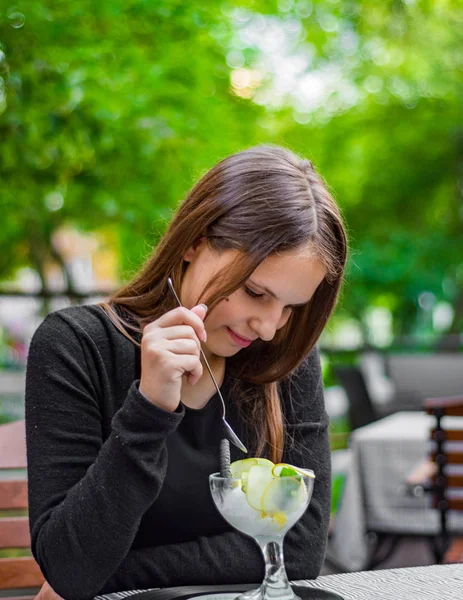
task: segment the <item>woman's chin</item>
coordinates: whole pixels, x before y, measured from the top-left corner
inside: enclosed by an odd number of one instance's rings
[[[216,357],[227,358],[235,355],[242,349],[238,348],[217,348],[217,350],[216,351],[212,351],[212,355]]]
[[[208,360],[212,360],[215,358],[227,358],[235,355],[242,349],[228,344],[212,344],[206,347],[203,343],[203,349],[205,353]]]

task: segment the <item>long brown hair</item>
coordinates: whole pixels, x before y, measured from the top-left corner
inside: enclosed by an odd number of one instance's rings
[[[315,345],[335,306],[343,277],[347,254],[347,241],[340,212],[321,177],[310,162],[279,146],[267,144],[252,147],[225,158],[211,169],[196,183],[178,209],[161,241],[134,279],[120,289],[102,305],[116,326],[128,337],[138,344],[129,331],[139,334],[145,324],[177,306],[167,287],[167,278],[171,275],[175,289],[180,290],[183,276],[188,264],[183,258],[188,249],[201,237],[206,237],[213,250],[235,249],[240,252],[232,267],[222,270],[204,289],[197,301],[207,303],[209,315],[218,303],[241,287],[263,260],[270,255],[298,249],[309,244],[312,252],[323,264],[327,273],[308,305],[294,309],[286,325],[277,331],[271,343],[257,340],[248,348],[227,359],[227,374],[232,373],[237,381],[247,382],[246,391],[237,401],[241,412],[257,433],[254,451],[257,456],[265,452],[276,462],[281,461],[285,441],[283,419],[278,383],[294,371]],[[121,309],[129,318],[121,317]]]

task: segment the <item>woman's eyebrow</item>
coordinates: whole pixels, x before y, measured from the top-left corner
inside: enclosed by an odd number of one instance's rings
[[[248,282],[258,287],[267,293],[271,296],[276,299],[278,299],[276,295],[270,289],[263,285],[248,278]],[[311,300],[302,303],[289,305],[295,307],[300,307],[306,305]]]

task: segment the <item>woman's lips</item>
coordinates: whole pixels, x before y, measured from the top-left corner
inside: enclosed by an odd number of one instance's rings
[[[227,326],[227,330],[235,344],[236,344],[243,348],[248,347],[252,342],[252,340],[247,340],[241,337],[236,334],[228,327]]]

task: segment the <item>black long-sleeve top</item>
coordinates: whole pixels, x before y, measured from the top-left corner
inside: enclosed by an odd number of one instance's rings
[[[232,529],[219,514],[212,501],[208,485],[208,475],[219,470],[219,442],[223,436],[220,400],[216,394],[203,409],[193,410],[181,404],[176,412],[167,412],[148,401],[138,390],[140,374],[140,349],[118,331],[99,306],[93,305],[62,309],[48,316],[33,336],[28,359],[26,383],[26,426],[30,523],[33,554],[51,587],[67,600],[87,600],[100,593],[153,587],[229,583],[257,583],[263,579],[263,559],[255,541]],[[287,445],[283,461],[315,470],[316,477],[313,495],[308,511],[286,535],[284,549],[287,572],[290,579],[315,578],[319,574],[325,553],[330,507],[330,455],[319,358],[316,348],[280,389],[288,431],[293,441]],[[227,404],[227,419],[246,445],[250,445],[250,429],[243,424],[230,393],[232,378],[226,370],[221,392]],[[232,461],[245,457],[232,446]]]

